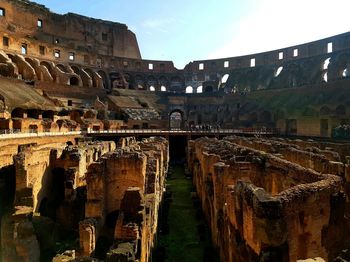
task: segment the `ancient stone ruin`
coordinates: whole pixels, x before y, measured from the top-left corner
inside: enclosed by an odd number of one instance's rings
[[[218,59],[191,61],[182,69],[175,68],[174,62],[143,59],[134,33],[124,24],[91,18],[71,13],[62,15],[54,13],[44,6],[28,0],[0,0],[0,262],[73,261],[212,261],[350,261],[349,229],[350,203],[350,88],[349,70],[350,58],[350,32],[307,43],[256,54]]]
[[[222,140],[203,138],[190,142],[188,152],[188,165],[193,175],[193,179],[200,198],[202,207],[210,224],[213,242],[217,245],[220,250],[221,261],[294,261],[304,258],[321,257],[327,261],[332,261],[346,246],[349,235],[349,229],[347,225],[347,214],[348,196],[344,190],[347,186],[349,166],[341,162],[342,152],[336,147],[323,150],[315,143],[305,143],[299,146],[292,141],[261,139],[250,139],[238,137],[227,137]]]

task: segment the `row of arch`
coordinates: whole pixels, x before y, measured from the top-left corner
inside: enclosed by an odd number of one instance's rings
[[[263,66],[245,69],[235,70],[231,71],[230,76],[225,87],[226,92],[247,92],[264,89],[273,89],[293,87],[325,83],[342,79],[349,78],[350,52],[343,52],[343,53],[311,58],[302,60],[295,62],[288,62],[281,64],[278,66]]]
[[[208,74],[203,81],[198,81],[194,75],[189,75],[186,77],[182,74],[164,74],[158,77],[154,75],[143,75],[137,72],[107,72],[101,69],[86,68],[75,64],[56,64],[51,61],[40,61],[36,58],[24,57],[18,54],[6,54],[0,51],[0,62],[2,65],[0,69],[0,74],[6,76],[21,77],[26,80],[34,80],[49,81],[72,86],[79,86],[110,89],[113,88],[119,88],[154,91],[165,92],[192,93],[202,93],[216,91],[223,89],[227,92],[237,92],[241,91],[248,92],[263,89],[269,89],[291,87],[327,82],[349,77],[350,53],[345,51],[339,54],[333,54],[321,57],[315,57],[295,62],[287,62],[278,66],[263,66],[251,68],[240,69],[236,69],[229,72]]]
[[[109,88],[109,78],[105,71],[101,70],[96,71],[90,68],[83,68],[77,65],[57,64],[51,61],[40,61],[39,59],[28,57],[24,57],[18,54],[7,54],[1,51],[0,54],[0,62],[2,65],[0,69],[0,75],[8,77],[22,78],[22,79],[31,81],[36,80],[59,83],[60,84],[75,86],[79,86],[101,88]]]

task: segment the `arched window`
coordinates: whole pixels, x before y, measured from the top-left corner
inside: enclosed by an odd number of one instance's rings
[[[188,86],[187,88],[186,86],[186,91],[184,92],[189,93],[193,93],[193,87],[192,86]]]
[[[223,84],[226,83],[229,77],[229,74],[225,74],[222,78],[221,81]]]
[[[324,61],[323,68],[325,70],[327,70],[330,63],[330,58],[328,58]]]
[[[349,77],[349,70],[346,68],[345,68],[342,73],[342,77],[345,78]]]
[[[165,86],[161,86],[161,90],[162,92],[166,92],[167,90]]]
[[[197,93],[202,93],[203,91],[203,86],[199,86],[198,88],[197,86]]]
[[[154,86],[150,86],[150,91],[154,92],[155,91],[155,87]]]
[[[282,66],[278,68],[275,73],[275,77],[278,77],[282,71],[283,69],[283,67]]]
[[[326,71],[323,75],[323,80],[324,82],[328,82],[328,74]]]
[[[182,125],[182,123],[183,117],[182,112],[178,111],[173,111],[170,115],[170,129],[180,129]]]
[[[71,77],[69,81],[69,85],[74,86],[78,86],[79,84],[79,79],[77,77],[73,76],[74,77]]]

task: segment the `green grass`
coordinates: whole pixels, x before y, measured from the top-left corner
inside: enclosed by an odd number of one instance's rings
[[[200,241],[198,230],[198,225],[203,223],[205,221],[196,219],[196,212],[191,195],[192,184],[191,180],[187,179],[184,174],[184,166],[174,166],[172,177],[167,182],[169,186],[169,189],[172,194],[172,201],[170,205],[168,216],[169,234],[160,235],[158,245],[165,248],[166,261],[172,261],[176,262],[178,261],[185,262],[204,261],[203,256],[206,248],[211,249],[210,237],[208,233],[205,241]]]

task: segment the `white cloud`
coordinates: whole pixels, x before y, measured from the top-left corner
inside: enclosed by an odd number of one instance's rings
[[[334,0],[332,1],[320,0],[260,0],[248,16],[237,24],[233,23],[227,26],[228,30],[222,37],[224,44],[208,54],[208,58],[215,58],[244,55],[286,47],[320,39],[337,34],[349,31],[348,14],[347,14],[350,9],[350,1],[346,0]]]

